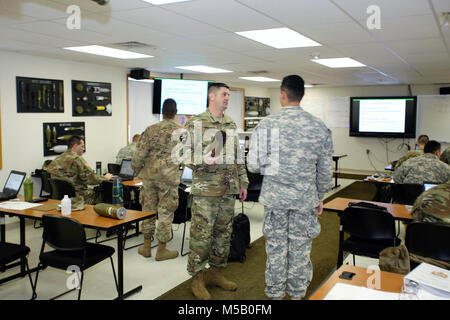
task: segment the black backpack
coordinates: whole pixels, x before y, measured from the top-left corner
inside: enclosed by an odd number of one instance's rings
[[[233,262],[237,261],[240,262],[244,262],[246,257],[246,249],[250,247],[250,223],[247,215],[241,213],[233,218],[233,228],[231,237],[230,250],[229,254],[228,261]]]

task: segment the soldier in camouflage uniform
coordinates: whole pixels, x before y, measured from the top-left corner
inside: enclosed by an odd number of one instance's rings
[[[443,152],[442,153],[440,157],[440,160],[450,165],[450,147],[449,147]]]
[[[450,166],[447,164],[439,160],[440,152],[440,143],[436,141],[432,140],[425,145],[424,154],[421,156],[410,159],[405,162],[399,167],[394,172],[393,178],[395,183],[399,183],[422,184],[426,182],[444,183],[450,180]]]
[[[282,299],[287,291],[292,299],[299,300],[304,296],[312,278],[312,267],[310,256],[312,241],[320,232],[320,224],[317,218],[322,212],[325,193],[331,189],[332,175],[332,160],[333,146],[331,132],[322,121],[304,110],[299,106],[304,93],[304,80],[295,74],[284,78],[281,86],[280,99],[282,110],[263,119],[253,131],[248,159],[248,169],[252,172],[260,172],[264,177],[262,188],[259,200],[264,206],[265,215],[263,227],[263,234],[266,240],[266,250],[267,256],[265,277],[266,283],[265,295],[273,299]]]
[[[77,198],[81,199],[88,204],[95,204],[101,201],[100,196],[92,189],[87,186],[90,185],[96,185],[112,178],[112,174],[107,174],[104,176],[97,175],[91,167],[86,162],[82,156],[84,152],[84,139],[79,136],[72,136],[68,141],[68,150],[57,157],[50,163],[47,169],[48,173],[50,173],[52,178],[56,178],[68,181],[72,184],[75,190]]]
[[[450,182],[448,182],[434,187],[422,193],[416,200],[413,205],[411,213],[415,221],[445,224],[450,224]],[[450,270],[450,263],[416,255],[410,254],[410,259],[418,263],[425,262],[433,264]]]
[[[426,135],[420,135],[417,141],[417,145],[418,149],[416,150],[410,151],[405,154],[405,155],[395,162],[395,164],[394,169],[398,168],[401,164],[407,160],[411,159],[411,158],[423,155],[424,151],[425,144],[429,141],[429,137]]]
[[[172,141],[172,133],[182,127],[173,121],[177,111],[175,99],[168,99],[164,101],[162,112],[163,114],[163,121],[147,127],[138,142],[137,147],[132,159],[132,166],[137,176],[141,178],[143,183],[140,193],[140,202],[144,211],[150,211],[157,212],[158,216],[158,227],[156,233],[156,237],[158,240],[158,247],[155,258],[156,261],[161,261],[178,257],[178,252],[166,249],[166,243],[170,240],[174,213],[178,206],[178,186],[180,182],[181,172],[179,168],[179,163],[174,163],[171,158],[171,154],[173,147],[180,141]],[[144,245],[138,249],[138,253],[146,257],[151,257],[151,245],[152,239],[155,233],[156,217],[153,217],[143,222]]]
[[[136,134],[133,136],[132,143],[120,149],[116,157],[116,162],[117,164],[121,164],[122,160],[125,159],[132,159],[135,151],[136,151],[136,145],[140,137],[140,135],[138,134]]]
[[[208,97],[209,101],[208,110],[201,114],[193,117],[186,123],[188,146],[191,156],[185,164],[193,169],[193,179],[191,190],[193,197],[191,226],[190,231],[190,249],[187,268],[188,273],[193,276],[192,285],[192,292],[197,299],[204,300],[212,298],[204,285],[211,284],[226,290],[236,290],[237,286],[234,282],[228,280],[221,274],[220,270],[227,265],[235,203],[235,195],[239,194],[241,202],[246,200],[248,181],[243,161],[238,161],[236,123],[224,113],[228,105],[229,95],[229,87],[222,83],[214,83],[209,86]],[[206,273],[205,268],[208,263],[211,268]],[[226,133],[225,140],[219,132]]]

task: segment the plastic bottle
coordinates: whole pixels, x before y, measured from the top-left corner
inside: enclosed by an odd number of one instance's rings
[[[119,206],[123,205],[123,186],[120,178],[118,177],[116,178],[114,178],[113,186],[112,199],[112,203]]]
[[[27,201],[31,201],[33,197],[33,182],[29,177],[25,179],[24,184],[24,200]]]
[[[71,199],[67,196],[69,195],[64,195],[64,197],[61,201],[61,214],[64,215],[70,215],[71,213]]]

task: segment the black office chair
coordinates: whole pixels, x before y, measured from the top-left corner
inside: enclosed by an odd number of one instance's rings
[[[23,259],[25,263],[26,270],[25,270],[29,278],[31,285],[32,290],[34,286],[29,269],[27,257],[30,251],[29,247],[22,245],[4,242],[0,242],[0,266],[5,270],[17,266],[21,264],[20,262],[15,262],[16,260]],[[24,276],[21,272],[15,274],[2,279],[0,279],[0,285],[6,282],[10,281],[19,277]]]
[[[406,227],[405,244],[409,252],[424,257],[426,257],[450,263],[450,225],[446,225],[442,224],[425,222],[412,222]],[[411,270],[419,264],[410,260]]]
[[[121,165],[119,164],[113,163],[109,163],[107,164],[108,172],[109,173],[114,175],[118,175],[120,172]]]
[[[395,184],[392,186],[393,190],[393,198],[392,202],[394,203],[408,205],[412,205],[419,195],[423,192],[424,188],[425,187],[421,184]]]
[[[54,178],[50,178],[49,180],[51,187],[52,190],[51,199],[59,200],[63,200],[64,195],[68,195],[69,198],[72,198],[76,196],[75,190],[73,186],[70,182],[63,180]]]
[[[190,252],[183,253],[184,249],[185,236],[186,230],[187,222],[191,220],[191,207],[189,206],[188,199],[189,194],[180,187],[178,187],[179,201],[179,205],[175,212],[174,211],[174,216],[173,223],[179,225],[183,224],[183,232],[181,250],[180,255],[183,256],[187,255]],[[172,236],[173,238],[173,231]]]
[[[399,245],[401,241],[395,234],[395,221],[391,214],[386,211],[379,209],[354,206],[348,206],[340,216],[341,220],[341,230],[350,236],[345,240],[341,231],[340,235],[338,257],[338,268],[343,264],[343,251],[353,254],[353,263],[355,266],[355,255],[371,257],[372,258],[379,258],[379,253],[385,248]]]
[[[115,251],[113,247],[87,242],[84,228],[79,222],[74,219],[66,217],[46,214],[42,216],[43,224],[43,240],[39,258],[39,266],[49,266],[59,269],[66,270],[71,266],[77,266],[81,272],[81,277],[79,287],[78,300],[80,300],[85,270],[108,258],[110,259],[117,291],[118,285],[112,256]],[[33,299],[36,298],[36,290],[39,272],[39,268],[36,275],[33,291]],[[75,287],[51,299],[51,301],[76,289]],[[55,249],[55,250],[44,252],[45,244]]]

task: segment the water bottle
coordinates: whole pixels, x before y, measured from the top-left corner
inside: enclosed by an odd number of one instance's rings
[[[24,200],[27,201],[31,201],[33,197],[33,182],[29,177],[25,179],[24,184]]]
[[[97,161],[96,164],[96,173],[97,175],[101,175],[102,173],[102,165],[101,161]]]
[[[62,215],[70,215],[71,213],[71,199],[67,196],[69,195],[64,195],[64,197],[61,201],[61,211]]]
[[[123,186],[119,177],[115,177],[117,178],[114,178],[113,186],[112,199],[112,203],[116,205],[123,205]]]

